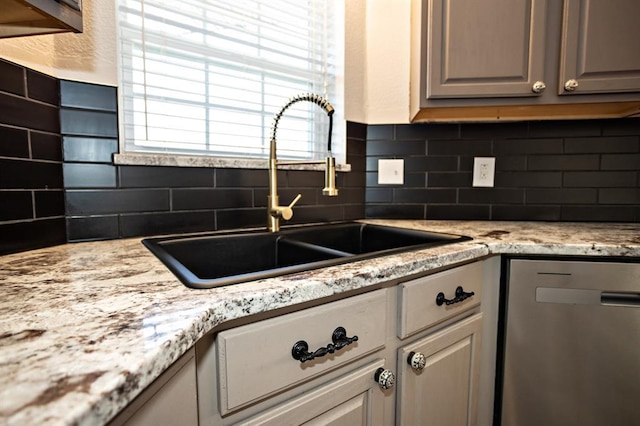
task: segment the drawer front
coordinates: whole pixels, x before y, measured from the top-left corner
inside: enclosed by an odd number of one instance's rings
[[[374,292],[262,321],[222,332],[218,336],[218,359],[221,410],[222,415],[306,380],[384,347],[386,324],[386,290],[379,290]],[[308,345],[308,353],[332,343],[332,334],[337,327],[343,327],[348,337],[358,336],[358,340],[334,352],[303,363],[293,357],[292,348],[299,341],[304,340]]]
[[[429,327],[474,307],[480,304],[483,279],[483,261],[470,264],[418,279],[406,282],[400,285],[400,318],[398,336],[402,338]],[[444,302],[439,306],[436,301],[439,293],[443,294],[445,299],[450,301],[456,298],[456,291],[457,287],[462,287],[465,293],[474,292],[473,296],[468,297],[461,301],[449,304]]]

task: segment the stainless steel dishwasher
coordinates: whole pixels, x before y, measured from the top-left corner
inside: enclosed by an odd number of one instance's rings
[[[511,259],[507,292],[501,420],[503,426],[549,426],[553,425],[572,426],[623,426],[640,425],[640,264],[632,263]]]

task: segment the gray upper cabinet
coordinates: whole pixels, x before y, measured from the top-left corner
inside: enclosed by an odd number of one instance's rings
[[[636,91],[640,90],[640,1],[634,0],[565,0],[564,4],[561,60],[558,93],[562,95],[593,93],[610,93]]]
[[[535,83],[544,79],[544,51],[546,12],[546,0],[532,0],[524,1],[502,0],[481,1],[467,0],[431,0],[429,4],[428,21],[426,26],[427,34],[426,58],[429,70],[427,74],[427,98],[538,96],[543,89],[532,90]]]
[[[412,121],[485,121],[531,119],[601,118],[626,116],[640,113],[640,24],[640,0],[412,0],[411,23],[411,82],[410,117]]]
[[[0,0],[0,38],[28,36],[32,35],[51,34],[72,31],[78,33],[83,31],[82,10],[82,0]]]

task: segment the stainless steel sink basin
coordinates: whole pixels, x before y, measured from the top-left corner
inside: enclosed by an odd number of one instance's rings
[[[469,240],[469,237],[404,229],[392,227],[349,222],[345,223],[310,226],[287,229],[276,233],[266,232],[256,232],[218,233],[198,236],[170,237],[144,239],[143,243],[186,285],[193,288],[209,288],[289,274],[399,252],[419,249]]]

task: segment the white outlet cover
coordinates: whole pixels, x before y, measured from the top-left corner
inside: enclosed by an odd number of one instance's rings
[[[404,159],[378,159],[378,184],[404,184]]]
[[[494,187],[495,167],[495,157],[475,157],[474,160],[473,176],[473,180],[472,187]]]

